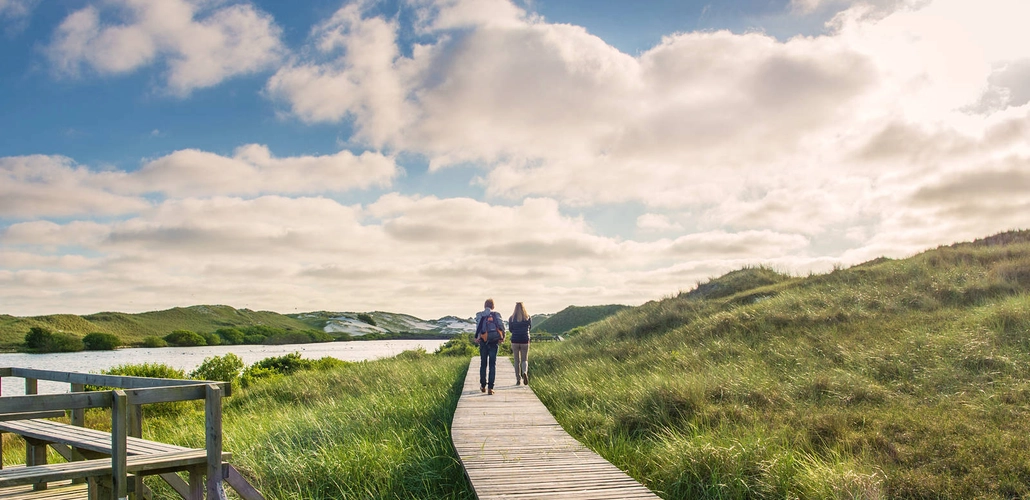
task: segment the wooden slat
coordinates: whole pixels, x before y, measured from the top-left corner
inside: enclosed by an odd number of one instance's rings
[[[0,470],[0,487],[14,486],[79,478],[109,475],[113,472],[112,459],[99,459],[31,466],[12,467]],[[126,459],[125,470],[130,473],[155,474],[198,467],[206,464],[208,458],[206,450],[196,449],[158,454],[131,456]],[[232,455],[224,452],[223,459],[228,460]]]
[[[189,385],[206,385],[212,383],[220,385],[227,396],[230,391],[230,384],[217,381],[203,381],[180,379],[171,379],[114,375],[109,375],[68,372],[12,367],[10,371],[10,376],[29,378],[52,381],[127,389],[133,389]]]
[[[0,431],[18,434],[24,437],[54,443],[58,443],[82,449],[105,454],[111,454],[111,434],[107,432],[81,427],[48,420],[21,420],[23,421],[0,422]],[[189,450],[189,448],[131,437],[126,437],[127,454],[131,456]]]
[[[88,489],[86,483],[72,484],[68,481],[50,483],[47,490],[39,491],[34,491],[30,485],[7,488],[0,492],[0,500],[87,500],[88,496]]]
[[[30,412],[12,413],[0,413],[0,421],[24,420],[28,419],[51,418],[64,417],[66,412],[57,410],[51,411]]]
[[[514,377],[515,372],[509,358],[497,359],[497,381],[494,395],[481,393],[479,383],[479,357],[471,360],[451,427],[452,441],[478,498],[591,499],[616,499],[659,498],[655,494],[567,434],[529,388],[504,382]]]

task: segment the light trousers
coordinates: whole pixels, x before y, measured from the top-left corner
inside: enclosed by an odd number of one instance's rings
[[[513,356],[513,360],[516,371],[516,377],[520,378],[522,374],[528,374],[528,357],[529,343],[512,343],[511,346]]]

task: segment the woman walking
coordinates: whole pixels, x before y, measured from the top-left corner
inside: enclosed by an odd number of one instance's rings
[[[517,302],[513,314],[509,319],[509,323],[508,327],[511,335],[511,347],[513,355],[514,366],[516,371],[517,386],[523,384],[528,385],[528,354],[530,338],[531,318],[522,302]]]

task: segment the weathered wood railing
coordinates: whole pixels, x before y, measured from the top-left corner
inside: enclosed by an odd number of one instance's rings
[[[123,500],[131,490],[137,499],[146,496],[141,476],[145,473],[161,475],[181,496],[192,500],[206,497],[210,500],[225,498],[222,482],[224,478],[245,500],[264,498],[230,464],[223,463],[222,438],[222,398],[230,394],[231,384],[220,382],[91,374],[19,368],[0,368],[0,377],[20,377],[25,379],[25,396],[0,396],[0,431],[18,434],[26,440],[26,467],[15,472],[0,470],[0,485],[33,484],[35,490],[46,490],[47,480],[90,477],[91,499],[107,496]],[[205,400],[205,449],[197,450],[142,439],[142,405],[189,400]],[[109,408],[111,412],[111,433],[85,429],[85,411],[89,408]],[[63,394],[37,394],[37,380],[70,383],[72,392]],[[46,464],[47,445],[61,454],[71,464]],[[39,419],[65,415],[66,410],[71,412],[71,425]],[[109,390],[84,392],[86,385],[113,388]],[[175,471],[189,471],[189,482],[183,481]],[[96,458],[110,456],[109,464]],[[109,494],[96,492],[110,488]]]

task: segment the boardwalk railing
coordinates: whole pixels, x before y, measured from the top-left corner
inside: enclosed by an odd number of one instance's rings
[[[0,492],[7,487],[29,484],[38,492],[46,491],[48,481],[89,478],[89,498],[127,498],[131,491],[136,499],[150,496],[142,481],[144,474],[158,474],[184,498],[192,500],[225,498],[223,479],[246,500],[264,499],[233,467],[223,461],[230,455],[222,451],[222,398],[230,394],[231,384],[220,382],[90,374],[19,368],[0,368],[0,376],[25,378],[25,396],[0,396],[0,431],[19,435],[27,442],[25,467],[0,468]],[[142,439],[142,405],[187,400],[205,400],[205,449],[193,449]],[[105,408],[110,410],[111,432],[84,428],[86,408]],[[37,394],[37,380],[70,383],[72,392],[63,394]],[[47,464],[47,446],[65,458],[69,463]],[[67,410],[71,415],[71,425],[44,419],[65,416]],[[85,391],[86,385],[113,388],[101,391]],[[179,477],[178,471],[188,472],[188,482]]]
[[[452,440],[466,473],[479,499],[504,498],[563,499],[657,499],[656,495],[616,467],[568,435],[530,389],[511,382],[515,372],[509,358],[498,358],[497,363],[497,382],[494,396],[481,392],[479,381],[479,357],[471,360],[451,427]]]

